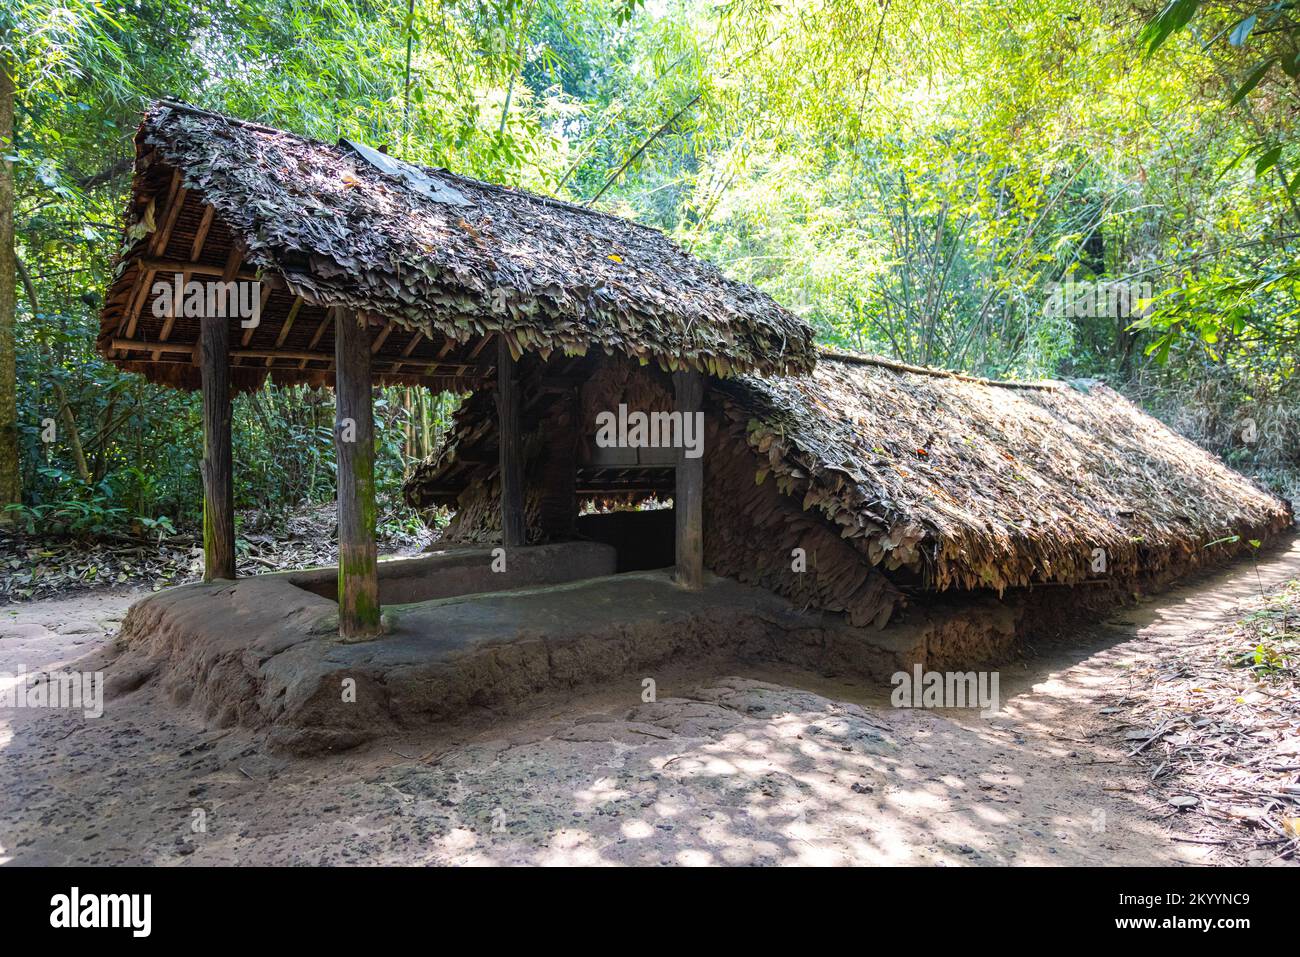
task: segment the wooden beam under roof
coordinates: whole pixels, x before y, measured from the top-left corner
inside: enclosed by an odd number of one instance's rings
[[[327,309],[326,314],[317,327],[309,343],[309,349],[314,350],[319,343],[325,331],[333,321],[333,309]],[[299,369],[306,369],[309,359],[304,359],[300,362]]]
[[[285,341],[296,320],[304,301],[300,296],[295,296],[293,303],[286,318],[280,328],[274,348],[278,351]],[[265,363],[269,368],[274,361],[273,357],[267,357]]]
[[[402,350],[401,355],[404,359],[410,356],[416,347],[424,337],[423,332],[416,329],[410,340]],[[399,370],[406,363],[402,362],[397,362],[394,367],[395,370]]]
[[[394,322],[386,321],[379,333],[374,338],[370,346],[372,354],[378,354],[386,341],[391,334],[394,328]]]
[[[227,350],[231,359],[264,360],[269,363],[279,360],[300,362],[299,369],[304,369],[306,363],[326,363],[326,371],[332,370],[335,356],[327,351],[263,348],[248,348],[237,347]],[[494,367],[486,364],[470,365],[456,362],[442,363],[421,361],[422,370],[405,373],[414,377],[435,378],[487,378]],[[166,343],[116,337],[109,341],[112,349],[124,351],[157,351],[161,356],[172,355],[194,356],[194,344]],[[372,368],[397,374],[402,366],[413,366],[417,363],[376,357]],[[160,357],[159,362],[169,361]]]
[[[201,275],[217,277],[225,276],[227,271],[224,264],[201,263],[195,260],[182,260],[162,258],[155,256],[141,256],[136,261],[139,267],[157,272],[188,272],[194,275]],[[261,278],[274,283],[274,278],[270,275],[259,277],[257,270],[241,269],[229,278],[244,281],[256,280]]]
[[[195,261],[199,260],[214,218],[215,210],[210,204],[205,204],[202,216],[191,245],[190,260]]]
[[[163,220],[149,241],[148,248],[151,256],[158,256],[165,252],[172,230],[188,195],[186,190],[181,184],[180,171],[175,171],[170,184],[168,198],[163,214]],[[137,275],[137,290],[122,328],[127,337],[133,336],[144,305],[148,300],[157,268],[142,264]]]
[[[192,267],[202,254],[210,228],[214,218],[215,210],[210,204],[205,204],[201,220],[191,245],[190,262],[182,265],[180,271],[182,275],[182,287],[187,284],[193,274]],[[173,308],[166,318],[159,336],[159,342],[166,342],[172,333],[177,318],[178,304],[173,303]],[[156,350],[151,359],[156,362],[161,358],[161,352]]]
[[[260,288],[259,317],[264,314],[272,291],[272,285],[268,282],[262,282]],[[247,347],[251,341],[256,331],[260,324],[260,317],[258,325],[252,325],[245,328],[241,340],[241,346]]]

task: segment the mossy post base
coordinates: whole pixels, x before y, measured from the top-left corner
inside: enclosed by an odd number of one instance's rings
[[[703,455],[688,459],[684,447],[678,450],[674,494],[676,565],[676,580],[682,586],[698,590],[703,584],[703,496],[704,490]],[[702,373],[692,370],[674,373],[675,410],[682,413],[684,428],[688,420],[693,420],[702,407],[704,384]],[[697,438],[702,442],[704,437],[701,433]]]
[[[516,364],[504,335],[498,333],[497,372],[497,406],[499,418],[499,463],[501,494],[502,545],[507,548],[525,545],[526,527],[524,507],[522,438],[520,431],[520,398]]]
[[[345,640],[374,636],[381,631],[376,538],[376,499],[374,481],[374,437],[370,335],[356,311],[339,307],[332,308],[336,356],[336,423],[338,530],[339,559],[338,579],[339,633]]]
[[[234,580],[236,576],[231,419],[232,415],[229,360],[229,318],[203,317],[200,321],[200,364],[202,388],[204,447],[201,469],[204,490],[203,535],[205,582],[219,579]]]

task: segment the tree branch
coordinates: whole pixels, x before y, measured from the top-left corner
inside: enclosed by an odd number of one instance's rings
[[[132,171],[134,167],[134,157],[127,157],[116,161],[97,173],[74,180],[75,185],[81,190],[86,191],[92,190],[108,183]]]
[[[645,151],[657,138],[669,130],[685,112],[697,103],[702,97],[702,93],[697,93],[666,122],[651,135],[619,168],[606,182],[596,194],[585,205],[590,206],[599,200],[604,194]]]

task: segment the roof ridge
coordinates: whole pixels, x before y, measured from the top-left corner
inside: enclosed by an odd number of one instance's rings
[[[820,358],[841,361],[851,364],[876,366],[906,373],[926,375],[939,378],[949,378],[993,387],[1046,390],[1056,390],[1062,388],[1058,380],[1003,380],[984,378],[956,371],[909,364],[879,356],[819,346],[818,353]]]
[[[555,197],[545,195],[528,190],[485,181],[441,167],[430,166],[385,153],[393,160],[478,188],[520,197],[569,211],[630,225],[666,237],[662,229],[615,214]],[[161,97],[150,104],[186,113],[206,117],[233,125],[271,134],[293,137],[303,142],[337,149],[341,144],[337,142],[333,143],[295,132],[231,116],[227,114],[193,105],[170,97]]]

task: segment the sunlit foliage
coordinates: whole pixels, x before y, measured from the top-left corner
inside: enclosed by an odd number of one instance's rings
[[[28,494],[34,502],[72,495],[129,503],[128,512],[192,518],[198,497],[195,400],[120,375],[93,354],[96,317],[117,235],[138,111],[162,94],[325,139],[357,137],[414,160],[607,208],[652,224],[806,316],[826,343],[994,375],[1101,375],[1175,396],[1213,380],[1229,395],[1294,402],[1300,236],[1296,21],[1289,5],[1188,0],[959,0],[204,0],[20,1],[6,6],[3,43],[17,59],[17,249],[26,282],[19,289],[19,386]],[[330,496],[329,396],[277,393],[239,401],[240,503],[270,508]],[[394,476],[429,445],[410,436],[446,411],[395,393],[381,407],[384,467]],[[1152,296],[1122,314],[1063,314],[1050,304],[1065,282],[1147,285]],[[79,476],[65,441],[51,448],[38,441],[39,420],[57,412],[67,396],[90,472]]]

